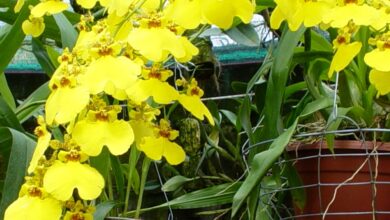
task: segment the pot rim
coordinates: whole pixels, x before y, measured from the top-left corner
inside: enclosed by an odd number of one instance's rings
[[[335,140],[334,143],[334,149],[353,150],[367,150],[372,151],[376,146],[376,150],[381,151],[386,151],[390,152],[390,142],[371,141],[351,140]],[[305,150],[317,150],[321,149],[325,150],[329,150],[328,147],[326,140],[321,140],[323,141],[319,141],[312,143],[310,143],[294,142],[287,145],[286,150],[290,152],[290,151]]]

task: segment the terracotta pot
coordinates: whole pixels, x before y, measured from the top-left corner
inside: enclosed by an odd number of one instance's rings
[[[312,220],[322,219],[322,215],[332,198],[337,186],[352,176],[355,171],[362,165],[367,157],[366,148],[370,153],[375,145],[371,142],[366,142],[365,146],[360,141],[335,141],[335,153],[333,156],[329,151],[325,142],[299,146],[297,145],[289,146],[288,149],[291,156],[296,159],[295,166],[299,173],[306,189],[307,198],[306,207],[302,210],[295,208],[296,219]],[[330,207],[325,218],[328,220],[362,220],[373,219],[373,212],[372,201],[374,201],[376,214],[375,219],[380,220],[390,219],[390,155],[378,155],[378,171],[375,185],[376,189],[376,196],[373,195],[373,184],[371,184],[372,176],[375,172],[375,161],[372,156],[361,170],[348,184],[339,188],[336,198]],[[390,153],[390,143],[377,143],[379,153]],[[370,165],[372,171],[370,175]],[[320,152],[322,156],[318,156]]]

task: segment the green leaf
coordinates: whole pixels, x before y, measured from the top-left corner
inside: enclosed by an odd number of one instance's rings
[[[248,46],[260,46],[260,39],[256,31],[252,25],[248,24],[240,23],[240,24],[224,32],[226,34],[236,42],[243,45]]]
[[[0,7],[8,7],[11,5],[9,3],[11,2],[7,0],[0,0]]]
[[[241,130],[240,126],[237,126],[240,124],[237,124],[237,118],[236,114],[235,114],[232,112],[228,110],[223,110],[223,109],[219,111],[222,113],[235,127],[236,125],[236,129],[239,131]]]
[[[110,178],[109,172],[110,168],[110,153],[109,151],[105,146],[102,151],[98,156],[94,157],[90,157],[90,163],[92,167],[96,168],[99,172],[104,178],[107,181],[108,178]]]
[[[12,27],[11,25],[7,24],[2,24],[4,25],[0,26],[0,43],[3,39],[11,29]]]
[[[261,12],[262,11],[268,8],[268,6],[256,6],[255,9],[255,13]]]
[[[63,48],[68,47],[66,48],[72,49],[76,42],[78,34],[76,30],[75,30],[73,26],[65,16],[63,13],[59,13],[54,15],[53,16],[60,30],[61,38],[61,40]]]
[[[253,76],[249,82],[248,83],[246,93],[250,93],[252,89],[256,84],[263,83],[263,81],[262,76],[269,71],[273,64],[273,62],[270,58],[271,52],[268,52],[268,53],[262,65],[261,66]]]
[[[0,94],[3,98],[5,102],[9,105],[9,106],[13,111],[16,107],[16,104],[13,96],[11,91],[10,90],[6,79],[5,74],[0,72]]]
[[[188,182],[193,180],[192,178],[188,178],[180,175],[178,175],[171,178],[167,181],[165,183],[162,187],[162,191],[167,192],[175,191],[176,190],[184,184]]]
[[[113,155],[110,155],[112,173],[115,179],[116,187],[116,188],[118,192],[120,201],[124,201],[125,197],[125,183],[123,171],[121,166],[120,161],[118,157]]]
[[[0,218],[2,218],[4,214],[5,210],[18,196],[20,188],[24,181],[24,178],[26,174],[26,170],[28,166],[32,156],[36,143],[30,138],[24,134],[16,130],[12,129],[4,128],[0,128],[0,133],[9,132],[12,136],[12,146],[2,146],[0,147],[10,148],[10,156],[9,158],[6,176],[4,184],[0,206]]]
[[[25,100],[17,107],[16,111],[16,115],[19,121],[22,123],[28,119],[36,112],[45,104],[46,100],[50,93],[50,90],[48,86],[48,82],[46,82],[37,89]]]
[[[239,209],[245,201],[248,196],[252,193],[255,187],[259,184],[262,177],[266,174],[268,170],[279,157],[283,152],[285,147],[290,140],[298,122],[298,120],[296,120],[293,125],[284,132],[277,138],[273,141],[269,149],[261,152],[255,155],[253,159],[251,164],[251,168],[245,180],[239,189],[234,196],[233,200],[232,211],[232,218],[236,215]]]
[[[231,203],[233,198],[234,194],[241,185],[241,182],[234,183],[227,183],[202,189],[188,193],[184,195],[174,199],[166,203],[156,206],[148,208],[142,209],[141,212],[149,211],[155,209],[166,208],[169,206],[173,209],[191,209],[207,207],[221,205]]]
[[[299,209],[303,210],[306,204],[306,193],[305,188],[302,187],[303,183],[296,169],[292,164],[293,163],[289,162],[286,165],[284,172],[284,176],[287,177],[288,183],[290,188],[292,188],[290,192],[291,194],[294,205],[298,207]]]
[[[283,102],[283,98],[287,81],[290,71],[290,67],[296,46],[300,40],[306,28],[302,27],[297,30],[298,31],[293,32],[286,28],[284,30],[280,41],[273,55],[274,61],[267,85],[267,89],[265,98],[264,115],[264,125],[261,140],[268,140],[277,137],[282,130],[283,132],[283,125],[281,119],[281,107]],[[250,161],[258,151],[258,150],[251,150],[249,157]]]
[[[333,56],[333,52],[319,51],[306,51],[302,52],[296,52],[293,57],[293,63],[299,63],[301,64],[310,62],[316,59],[322,58],[323,59],[331,60]]]
[[[253,144],[254,143],[252,127],[250,117],[251,119],[251,105],[250,101],[249,96],[246,96],[244,99],[242,104],[239,109],[239,113],[238,114],[240,123],[244,129],[246,133],[247,134],[251,144]]]
[[[261,188],[259,183],[258,187],[255,187],[250,195],[248,196],[247,201],[247,209],[248,220],[255,220],[257,210],[259,195],[260,188]]]
[[[327,97],[322,97],[322,98],[315,100],[312,102],[308,103],[302,111],[300,115],[300,117],[305,117],[312,114],[313,113],[331,106],[333,105],[333,100]]]
[[[113,201],[105,201],[101,203],[100,202],[97,206],[96,204],[96,209],[93,215],[93,219],[96,220],[104,220],[105,218],[112,209],[114,207],[118,204],[117,203]]]
[[[256,214],[256,220],[272,220],[271,216],[273,216],[269,213],[272,213],[272,208],[269,204],[271,200],[272,200],[274,196],[272,192],[273,192],[278,189],[280,189],[281,186],[276,183],[274,176],[266,176],[262,179],[260,189],[260,200],[258,203]],[[274,175],[277,172],[273,172]],[[278,166],[273,166],[276,167]]]
[[[9,159],[10,150],[11,150],[10,146],[12,146],[12,135],[9,131],[8,128],[0,128],[0,153],[4,158],[5,161],[8,161]]]
[[[274,0],[256,0],[256,5],[261,6],[263,6],[272,7],[272,8],[276,6],[276,2],[275,4]]]
[[[46,51],[49,58],[51,62],[55,67],[56,69],[59,65],[58,58],[60,55],[60,53],[56,50],[55,50],[53,46],[46,45]]]
[[[340,108],[340,106],[337,110],[337,117],[335,117],[333,113],[329,116],[328,122],[328,126],[326,130],[329,131],[337,130],[339,127],[343,119],[341,117],[346,115],[352,108]],[[333,154],[334,152],[334,142],[335,134],[327,134],[326,137],[327,145],[329,149]]]
[[[32,51],[42,68],[46,74],[47,74],[50,78],[56,69],[56,67],[54,63],[53,64],[47,52],[45,47],[42,43],[42,42],[34,38],[32,40]]]
[[[265,99],[264,98],[266,93],[267,85],[265,81],[264,83],[258,84],[254,87],[255,92],[254,101],[256,105],[257,112],[260,113],[263,111],[265,103]]]
[[[208,101],[206,105],[212,115],[216,120],[216,122],[217,124],[221,122],[221,117],[218,111],[218,106],[216,102],[211,100],[209,101]]]
[[[306,89],[307,87],[306,82],[305,81],[301,82],[295,83],[286,87],[285,93],[284,100],[288,100],[288,98],[289,98],[294,94],[299,91],[302,91]]]
[[[27,19],[28,19],[29,13],[28,5],[31,1],[27,1],[24,5],[19,13],[17,18],[15,22],[12,26],[12,27],[4,36],[0,42],[0,49],[1,53],[0,66],[0,73],[3,73],[6,68],[14,56],[14,55],[21,45],[24,39],[25,35],[22,30],[22,22]]]
[[[19,131],[23,132],[24,130],[18,120],[15,114],[1,96],[0,98],[0,127],[7,127],[12,128]]]
[[[311,30],[311,49],[315,51],[325,51],[332,52],[333,54],[333,49],[332,45],[324,36],[325,32],[322,33],[324,33],[322,36],[322,34],[317,32],[312,29]]]

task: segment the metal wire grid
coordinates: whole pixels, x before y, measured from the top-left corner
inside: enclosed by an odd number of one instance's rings
[[[315,132],[311,133],[298,134],[293,137],[298,138],[303,138],[320,137],[319,141],[322,145],[325,134],[332,134],[336,135],[341,134],[346,134],[359,133],[361,137],[360,140],[363,152],[362,151],[355,153],[343,153],[335,154],[324,153],[327,148],[320,146],[316,154],[307,156],[302,156],[292,159],[284,159],[277,162],[280,165],[291,162],[295,163],[299,161],[317,158],[317,183],[313,184],[304,185],[297,187],[290,187],[286,186],[279,188],[267,188],[263,186],[267,192],[262,194],[263,197],[266,196],[270,199],[265,205],[269,206],[273,210],[272,213],[268,213],[270,218],[277,216],[280,219],[298,219],[312,217],[316,217],[324,219],[331,216],[344,216],[371,215],[373,220],[378,215],[389,215],[388,218],[390,218],[390,210],[377,210],[375,205],[376,191],[376,186],[381,185],[388,185],[390,188],[390,181],[380,181],[376,180],[376,171],[374,166],[373,168],[370,160],[381,159],[390,156],[390,152],[378,152],[375,148],[370,150],[363,134],[370,132],[390,132],[390,129],[358,128],[354,129],[350,129],[330,131]],[[371,187],[371,195],[372,211],[332,212],[327,211],[330,204],[322,204],[322,200],[321,187],[336,187],[353,186],[357,186],[360,185],[366,185]],[[370,177],[369,181],[351,181],[327,183],[321,182],[321,158],[326,158],[329,157],[341,157],[364,157],[365,159],[363,165],[367,164]],[[289,207],[285,204],[276,204],[273,200],[278,193],[287,192],[298,189],[307,189],[309,188],[317,188],[318,194],[319,208],[320,212],[314,213],[296,214],[293,207]],[[252,148],[274,141],[272,140],[268,140],[251,146],[246,149],[247,153]],[[353,174],[355,175],[361,171],[359,171]]]

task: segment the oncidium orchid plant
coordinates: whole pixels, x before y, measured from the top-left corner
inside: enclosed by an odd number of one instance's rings
[[[333,78],[340,73],[340,94],[339,92],[340,100],[339,105],[346,108],[353,107],[350,111],[357,123],[367,127],[377,127],[377,121],[376,117],[382,117],[383,111],[378,107],[385,102],[375,102],[375,97],[387,95],[390,91],[389,76],[390,78],[390,64],[387,62],[390,58],[390,41],[388,27],[390,20],[390,2],[386,0],[328,0],[308,1],[292,0],[294,1],[275,0],[276,6],[270,18],[271,27],[277,29],[279,28],[283,21],[287,21],[287,25],[291,31],[295,31],[302,26],[306,28],[317,27],[328,32],[322,32],[330,35],[333,46],[333,55],[329,67],[326,71],[329,79]],[[316,69],[317,73],[323,71]],[[312,59],[319,62],[319,59]],[[382,105],[382,109],[386,106]],[[311,62],[311,65],[316,62]]]
[[[141,0],[76,0],[88,13],[82,15],[78,24],[79,35],[73,48],[65,48],[58,59],[59,65],[49,82],[50,94],[45,105],[45,115],[39,117],[35,133],[38,139],[19,198],[8,207],[5,213],[5,220],[52,220],[59,219],[70,220],[93,219],[97,198],[101,195],[106,183],[105,179],[90,163],[90,158],[100,155],[105,146],[112,155],[122,155],[129,151],[131,146],[144,154],[150,160],[165,160],[172,165],[178,165],[186,159],[186,152],[174,141],[180,133],[172,128],[166,114],[160,115],[166,106],[178,103],[200,121],[206,119],[210,125],[214,125],[213,117],[201,100],[203,92],[198,86],[196,79],[179,76],[176,82],[168,82],[174,74],[168,67],[172,62],[187,63],[198,54],[198,49],[192,42],[199,34],[189,37],[185,35],[187,30],[203,31],[202,27],[213,25],[226,29],[232,26],[234,17],[239,17],[245,24],[251,20],[255,4],[248,0]],[[38,4],[30,6],[31,12],[28,20],[24,21],[22,27],[25,33],[34,37],[40,36],[45,30],[45,16],[62,12],[68,8],[68,4],[59,0],[41,0]],[[106,16],[96,21],[89,11],[97,5],[101,5]],[[24,0],[18,0],[14,10],[18,12],[24,4]],[[123,213],[128,211],[127,202]]]
[[[233,198],[232,217],[239,217],[245,207],[248,219],[266,219],[281,218],[285,214],[291,217],[290,212],[277,213],[286,191],[267,191],[287,184],[290,188],[290,194],[295,207],[304,208],[306,203],[305,190],[291,161],[285,149],[292,139],[296,130],[300,128],[307,134],[327,130],[337,130],[343,126],[350,128],[389,128],[390,67],[390,40],[389,36],[390,10],[390,1],[386,0],[274,0],[269,21],[270,26],[278,34],[282,33],[275,50],[271,50],[262,67],[254,79],[266,86],[266,94],[255,94],[264,99],[257,103],[257,111],[247,110],[258,116],[258,125],[246,129],[249,139],[248,155],[249,167],[248,174]],[[374,133],[366,139],[389,141],[388,134],[378,138]],[[332,133],[326,136],[329,149],[333,150],[332,145],[335,135]],[[317,142],[316,136],[298,136],[296,138]],[[280,158],[287,159],[280,164]],[[261,88],[256,91],[265,91]],[[270,73],[264,78],[265,73]],[[271,144],[270,139],[274,140]]]

